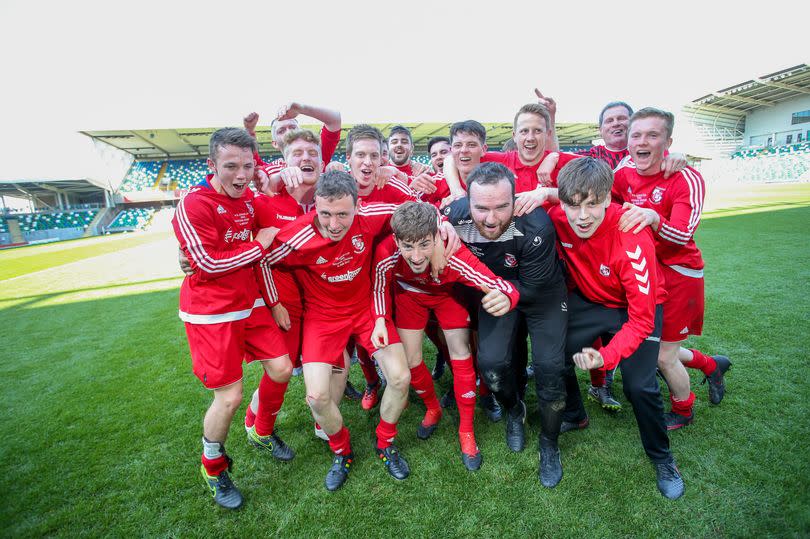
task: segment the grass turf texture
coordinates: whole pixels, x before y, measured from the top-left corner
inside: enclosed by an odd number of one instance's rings
[[[447,412],[437,433],[427,442],[414,437],[424,409],[414,396],[400,423],[399,445],[411,464],[412,476],[402,483],[391,479],[373,455],[372,438],[377,416],[364,413],[357,402],[344,401],[341,409],[351,430],[357,460],[348,483],[338,493],[326,493],[322,483],[331,458],[326,444],[313,436],[311,416],[304,402],[303,379],[294,377],[278,421],[279,431],[298,454],[291,463],[276,463],[247,445],[242,424],[244,405],[233,424],[227,446],[236,466],[232,476],[246,497],[246,506],[237,513],[214,508],[199,476],[201,420],[211,396],[192,375],[184,330],[176,316],[178,279],[173,273],[131,274],[124,284],[103,275],[109,258],[90,258],[25,277],[0,282],[0,324],[3,328],[0,376],[3,398],[0,453],[6,489],[0,511],[3,535],[14,536],[395,536],[612,536],[673,537],[802,536],[810,533],[810,502],[805,479],[810,472],[806,338],[810,330],[808,300],[810,207],[705,219],[697,236],[707,262],[706,336],[690,342],[708,353],[727,353],[734,361],[724,402],[711,407],[698,373],[691,373],[697,396],[695,424],[671,435],[671,444],[686,482],[686,497],[674,503],[661,498],[656,488],[654,472],[641,448],[631,410],[611,416],[587,401],[591,428],[560,437],[565,477],[555,490],[542,489],[537,478],[536,437],[540,428],[533,395],[529,395],[528,449],[516,455],[504,445],[504,423],[490,424],[479,409],[475,424],[485,463],[478,473],[467,473],[460,462],[454,411]],[[116,254],[100,247],[98,254],[136,263],[149,248],[171,258],[172,241],[155,235],[156,243],[135,247],[122,242]],[[42,269],[20,257],[1,261],[9,274]],[[259,367],[245,368],[245,396],[258,386]],[[447,374],[436,387],[440,393],[452,386]],[[359,388],[363,377],[357,368],[351,378]]]

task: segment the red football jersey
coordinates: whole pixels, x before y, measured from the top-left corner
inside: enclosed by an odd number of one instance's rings
[[[180,290],[180,319],[193,324],[210,324],[240,320],[248,317],[259,293],[252,266],[264,256],[264,250],[260,243],[251,239],[254,223],[253,193],[248,189],[240,199],[234,199],[225,194],[217,193],[209,182],[213,175],[208,175],[204,181],[190,189],[187,195],[179,203],[172,221],[173,228],[182,250],[189,261],[195,274],[185,277]]]
[[[539,186],[537,176],[537,170],[545,157],[552,152],[546,151],[541,161],[532,166],[527,166],[521,163],[517,150],[508,152],[486,152],[480,162],[497,162],[502,164],[514,172],[516,176],[515,185],[515,193],[519,193],[533,190]],[[559,156],[558,162],[551,174],[552,183],[543,187],[557,187],[557,177],[560,170],[563,166],[573,159],[581,157],[580,155],[563,152],[558,152]]]
[[[376,247],[374,260],[373,312],[375,317],[384,317],[391,320],[392,311],[391,304],[391,291],[392,281],[396,280],[399,286],[408,293],[419,293],[433,295],[452,295],[454,283],[460,283],[478,289],[483,286],[492,289],[500,290],[509,296],[512,309],[516,306],[519,300],[519,293],[510,282],[498,277],[463,245],[459,249],[448,261],[447,266],[435,279],[428,270],[421,274],[414,273],[401,255],[393,236],[389,236]]]
[[[256,229],[276,227],[283,229],[288,226],[299,217],[315,209],[313,204],[302,205],[284,189],[275,196],[259,195],[254,199]],[[291,270],[280,268],[273,273],[273,281],[276,288],[278,299],[287,309],[293,309],[299,311],[302,307],[301,292]],[[263,298],[268,307],[275,304],[266,293],[263,293]],[[256,265],[257,272],[261,271],[260,265]],[[261,274],[257,280],[262,281]]]
[[[613,200],[618,203],[629,202],[643,208],[653,208],[660,216],[660,225],[655,235],[657,259],[676,270],[703,270],[704,264],[701,253],[694,242],[694,234],[700,222],[705,193],[705,183],[701,175],[691,167],[687,167],[665,179],[662,172],[648,176],[638,174],[634,162],[628,157],[613,174],[615,178],[612,191]]]
[[[618,221],[623,212],[620,206],[612,203],[608,208],[603,222],[589,239],[582,239],[578,237],[568,222],[565,213],[559,205],[550,206],[548,212],[556,228],[561,257],[567,265],[570,282],[587,300],[611,308],[627,308],[629,319],[601,352],[607,369],[613,369],[621,360],[630,356],[653,331],[656,305],[663,303],[666,297],[661,270],[656,260],[654,243],[651,231],[643,230],[638,234],[618,230]]]
[[[266,258],[262,262],[263,283],[267,294],[273,300],[274,293],[269,265],[276,265],[301,270],[296,273],[304,294],[305,311],[314,310],[331,317],[349,316],[361,309],[369,309],[371,277],[372,246],[377,239],[390,232],[390,218],[397,206],[390,204],[361,205],[347,233],[342,240],[335,242],[322,236],[315,222],[317,215],[313,212],[300,217],[277,235]]]
[[[374,204],[378,203],[399,205],[405,202],[418,200],[417,194],[406,184],[397,178],[392,178],[381,188],[374,187],[368,195],[360,195],[359,200],[364,204]]]
[[[340,130],[333,132],[323,126],[320,132],[322,160],[324,169],[331,160],[340,141]],[[284,158],[278,158],[269,163],[263,161],[257,151],[254,155],[254,159],[256,166],[261,168],[270,176],[279,172],[287,166]]]

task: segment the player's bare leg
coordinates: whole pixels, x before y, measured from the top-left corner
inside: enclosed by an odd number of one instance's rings
[[[214,399],[205,415],[203,425],[203,434],[207,440],[224,443],[232,420],[237,410],[242,402],[242,382],[241,380],[227,386],[213,390],[214,394]]]
[[[442,412],[436,395],[432,377],[423,360],[422,345],[425,331],[421,330],[411,330],[397,329],[406,357],[411,377],[411,385],[417,394],[423,401],[426,407],[426,413],[417,431],[417,437],[421,439],[428,439],[437,428]]]
[[[692,407],[695,397],[690,388],[690,380],[686,369],[679,359],[679,353],[681,342],[675,342],[661,341],[658,359],[658,366],[666,380],[670,390],[670,398],[672,406],[672,411],[664,415],[668,430],[674,430],[690,424],[693,420],[693,411]]]
[[[330,447],[335,455],[330,468],[325,479],[325,485],[328,490],[333,491],[341,487],[346,481],[353,458],[349,431],[345,426],[337,404],[342,397],[342,392],[345,385],[345,378],[341,372],[337,377],[343,379],[344,383],[339,382],[333,385],[333,372],[336,368],[332,364],[322,363],[303,363],[303,372],[307,395],[306,399],[315,420],[326,433]],[[337,368],[338,371],[346,371],[344,357],[344,369]],[[334,396],[332,392],[339,389]]]
[[[397,423],[406,404],[411,380],[411,376],[404,349],[401,343],[394,343],[376,351],[374,355],[387,381],[387,385],[380,404],[380,421],[376,430],[376,453],[392,476],[400,480],[405,479],[409,474],[410,470],[407,462],[393,443],[397,433]]]
[[[205,415],[203,423],[203,450],[201,471],[205,480],[214,493],[215,499],[219,504],[232,509],[239,507],[242,503],[242,497],[238,490],[231,482],[227,472],[230,468],[231,460],[226,454],[224,445],[231,422],[242,401],[242,381],[240,380],[227,386],[213,390],[214,399]]]
[[[248,439],[251,444],[258,448],[271,454],[274,458],[284,461],[292,460],[296,453],[275,433],[275,422],[282,405],[293,367],[288,355],[286,354],[280,357],[261,361],[264,371],[258,390],[259,402],[254,425],[248,432]]]
[[[470,331],[466,329],[444,330],[453,372],[454,392],[459,414],[459,438],[464,466],[471,470],[476,470],[480,468],[482,461],[482,456],[477,446],[474,434],[474,411],[476,400],[476,376],[473,363],[470,344]]]

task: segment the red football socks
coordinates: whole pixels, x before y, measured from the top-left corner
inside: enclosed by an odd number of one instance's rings
[[[344,425],[338,432],[332,435],[328,435],[330,448],[336,455],[344,455],[351,452],[350,438],[350,434],[348,430]]]
[[[226,458],[224,454],[220,456],[213,459],[209,459],[202,455],[201,460],[206,472],[210,476],[216,476],[228,468],[228,463]]]
[[[591,385],[595,387],[601,387],[605,385],[606,373],[605,369],[593,369],[589,371],[590,373]]]
[[[259,405],[255,420],[255,427],[256,433],[260,436],[272,435],[277,416],[283,403],[288,382],[280,383],[274,381],[264,372],[259,385]]]
[[[369,357],[365,350],[358,346],[357,351],[358,359],[367,384],[372,386],[379,382],[380,380],[374,364],[374,360]]]
[[[690,362],[685,362],[684,365],[689,368],[701,370],[707,376],[713,373],[717,367],[715,360],[711,357],[695,349],[688,349],[693,354],[693,358]]]
[[[376,429],[377,443],[377,447],[380,449],[385,449],[392,444],[397,434],[397,423],[389,423],[381,419]]]
[[[251,408],[249,403],[246,410],[245,420],[245,424],[246,428],[250,428],[254,426],[256,418],[256,414]]]
[[[414,389],[416,393],[423,401],[428,410],[440,410],[440,405],[436,395],[434,386],[431,374],[423,361],[416,367],[410,369],[411,377],[411,385]]]
[[[459,432],[473,432],[474,416],[474,411],[476,400],[476,377],[472,362],[472,357],[459,360],[452,360],[453,366],[453,385],[459,416]],[[481,390],[485,387],[482,383]]]
[[[692,414],[692,408],[695,398],[695,394],[691,391],[689,397],[685,400],[681,401],[677,400],[671,395],[670,397],[672,409],[672,412],[687,417]]]

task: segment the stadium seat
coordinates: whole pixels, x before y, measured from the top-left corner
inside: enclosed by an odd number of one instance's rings
[[[128,208],[121,212],[106,228],[110,231],[137,230],[143,229],[150,221],[155,212],[154,208]]]
[[[122,183],[120,189],[123,192],[127,192],[148,190],[153,188],[163,163],[162,161],[137,161],[134,162]]]
[[[86,228],[92,222],[99,210],[78,210],[76,211],[42,212],[30,214],[22,214],[17,217],[21,231],[26,232],[41,230],[72,228]]]

